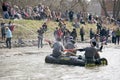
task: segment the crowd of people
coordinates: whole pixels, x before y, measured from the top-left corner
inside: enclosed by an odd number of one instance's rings
[[[11,5],[11,3],[9,2],[3,2],[2,6],[3,16],[4,19],[27,19],[38,20],[49,19],[57,21],[59,21],[59,19],[63,18],[68,21],[72,21],[71,22],[75,20],[73,19],[77,19],[78,20],[74,22],[76,24],[72,24],[76,27],[79,25],[76,25],[77,21],[81,22],[79,23],[85,24],[85,19],[87,14],[87,17],[89,23],[94,23],[97,18],[97,16],[94,16],[94,19],[93,16],[94,15],[90,14],[89,15],[85,12],[80,12],[82,11],[78,12],[74,12],[73,10],[67,10],[63,12],[57,10],[55,11],[56,10],[51,10],[48,6],[44,5],[41,3],[40,2],[37,6],[33,7],[25,5],[27,6],[23,8],[23,7],[15,5]]]
[[[11,22],[11,21],[6,25],[3,20],[1,23],[1,33],[2,41],[5,41],[6,43],[6,48],[12,49],[11,48],[11,42],[12,36],[12,32],[14,29],[14,27],[12,23]]]
[[[56,38],[58,39],[53,43],[49,42],[50,47],[53,48],[51,56],[56,57],[54,58],[59,58],[63,56],[69,56],[67,57],[72,56],[77,56],[76,53],[76,51],[85,51],[84,56],[80,56],[76,58],[81,59],[85,60],[86,63],[93,63],[95,60],[96,64],[98,60],[99,62],[100,56],[98,52],[98,51],[102,51],[103,45],[103,43],[102,43],[100,48],[96,48],[96,44],[98,44],[94,41],[92,41],[90,42],[91,46],[81,49],[77,49],[75,45],[75,42],[72,37],[70,37],[68,42],[64,45],[61,43],[61,39],[60,38]],[[67,51],[66,53],[64,52]]]
[[[10,3],[4,2],[2,5],[3,14],[3,18],[6,19],[24,19],[41,20],[45,19],[49,20],[53,20],[57,22],[58,22],[58,27],[56,27],[53,33],[54,37],[54,38],[56,42],[52,43],[53,42],[48,41],[52,49],[53,47],[53,53],[51,54],[52,56],[57,58],[62,55],[65,50],[67,50],[67,52],[66,56],[76,56],[76,51],[85,51],[85,59],[89,61],[90,58],[90,60],[97,59],[95,60],[100,59],[100,54],[99,56],[98,51],[101,51],[103,46],[103,42],[105,44],[107,44],[110,37],[111,42],[115,44],[119,44],[120,33],[120,29],[119,27],[112,29],[112,30],[108,28],[108,29],[103,25],[104,23],[104,21],[100,18],[91,14],[85,16],[86,13],[82,12],[75,13],[74,11],[70,10],[66,10],[65,12],[55,11],[50,10],[50,8],[49,7],[42,4],[41,3],[34,7],[27,6],[26,8],[19,7],[15,5],[13,7]],[[85,35],[87,34],[85,30],[86,27],[82,26],[79,25],[81,24],[86,25],[86,22],[90,24],[94,23],[95,25],[96,23],[96,29],[94,32],[92,27],[91,29],[90,27],[89,33],[89,37],[91,46],[86,48],[80,49],[76,49],[76,46],[75,44],[77,41],[79,35],[80,37],[79,41],[84,42],[85,40]],[[7,23],[10,25],[6,26],[4,24],[6,23],[2,22],[1,23],[1,30],[2,40],[6,40],[6,46],[7,48],[11,48],[11,41],[13,28],[14,28],[11,22]],[[46,22],[37,30],[38,36],[38,48],[43,48],[43,39],[44,33],[46,33],[48,29],[47,23]],[[68,30],[66,23],[63,21],[68,21],[72,22],[72,23],[73,28],[71,32],[69,28]],[[109,19],[108,18],[109,23],[114,22],[116,22]],[[79,34],[78,36],[77,29],[79,29]],[[101,47],[100,48],[99,43],[101,43]]]
[[[84,28],[86,27],[82,26],[78,28],[77,28],[73,26],[74,27],[72,31],[69,30],[71,29],[68,29],[66,24],[63,22],[65,21],[60,19],[58,22],[58,27],[56,27],[53,33],[55,41],[54,43],[49,42],[49,44],[53,49],[53,53],[50,55],[57,58],[61,56],[63,56],[63,52],[66,50],[67,50],[67,54],[64,55],[67,56],[76,56],[76,51],[85,51],[85,60],[88,60],[87,62],[91,61],[89,60],[99,59],[100,59],[100,55],[99,55],[98,51],[101,51],[103,47],[103,44],[106,44],[107,45],[109,39],[107,38],[111,38],[111,42],[115,44],[119,44],[120,30],[120,28],[118,27],[115,28],[115,30],[110,30],[108,27],[108,30],[105,26],[104,27],[102,23],[97,23],[96,25],[96,29],[94,32],[92,28],[89,30],[89,34],[90,42],[91,46],[89,47],[88,47],[81,49],[76,49],[75,42],[76,44],[77,40],[78,37],[76,29],[79,29],[79,34],[81,42],[85,41],[85,37],[83,37],[87,34],[86,33]],[[98,45],[101,43],[101,46]]]

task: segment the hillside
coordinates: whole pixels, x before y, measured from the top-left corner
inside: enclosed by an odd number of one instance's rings
[[[13,38],[16,39],[19,37],[22,37],[24,39],[36,39],[37,37],[37,31],[42,25],[45,21],[41,20],[42,21],[34,20],[12,20],[12,23],[16,24],[15,25],[15,27],[13,33]],[[45,33],[44,37],[47,38],[52,39],[53,37],[53,31],[54,31],[57,26],[58,28],[58,22],[50,21],[48,22],[47,23],[48,27],[48,31]],[[96,24],[87,24],[85,25],[80,25],[80,27],[83,26],[85,30],[86,34],[85,32],[86,35],[85,35],[87,39],[89,36],[89,32],[90,28],[93,28],[94,32],[96,29]],[[65,22],[67,27],[71,32],[73,28],[72,26],[72,23],[70,22],[65,21],[67,22]],[[80,29],[78,28],[77,27],[78,40],[79,38],[79,33]],[[113,26],[114,25],[107,25],[108,28],[109,26],[109,28]],[[7,23],[10,21],[6,20],[4,21]]]

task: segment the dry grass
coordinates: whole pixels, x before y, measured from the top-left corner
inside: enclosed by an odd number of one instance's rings
[[[16,39],[19,37],[21,37],[25,39],[36,39],[37,37],[37,31],[42,25],[45,21],[41,20],[42,21],[36,20],[15,20],[13,21],[12,19],[12,22],[16,25],[13,32],[13,38]],[[45,33],[45,37],[48,38],[53,38],[53,31],[54,31],[57,26],[58,28],[58,23],[57,22],[49,21],[47,23],[48,27],[48,31]],[[88,38],[89,36],[89,32],[90,28],[93,28],[94,31],[96,31],[96,24],[88,24],[84,25],[80,25],[80,27],[83,26],[85,30],[86,37]],[[71,32],[73,28],[72,26],[72,23],[70,22],[65,22],[67,27]],[[110,28],[110,29],[115,27],[113,24],[111,25],[104,25],[109,28]],[[78,37],[79,39],[79,34],[80,28],[77,28],[77,31]],[[6,20],[4,21],[8,23],[10,21]]]

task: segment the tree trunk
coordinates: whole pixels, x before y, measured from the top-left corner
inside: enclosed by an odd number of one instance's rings
[[[106,17],[109,17],[109,15],[107,11],[106,6],[105,0],[99,0],[101,6],[103,10]]]
[[[113,4],[114,2],[113,7],[113,18],[116,19],[119,17],[120,9],[120,0],[114,0]]]
[[[116,0],[114,0],[113,5],[113,18],[115,18],[116,8]]]
[[[120,11],[120,0],[117,1],[116,13],[115,19],[117,19],[119,15]]]

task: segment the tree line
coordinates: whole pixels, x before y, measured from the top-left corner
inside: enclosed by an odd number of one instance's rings
[[[87,10],[89,3],[87,0],[0,0],[0,5],[2,5],[2,3],[8,1],[6,2],[10,2],[12,6],[15,5],[23,7],[25,7],[29,5],[30,6],[35,6],[39,4],[40,3],[44,4],[45,5],[50,6],[48,7],[52,10],[64,12],[66,10],[72,10],[76,12],[80,12],[79,11],[83,12],[87,12]],[[114,19],[120,18],[120,0],[109,0],[109,1],[112,6],[112,9],[113,11],[112,10],[113,16]],[[107,5],[106,0],[98,0],[99,4],[100,2],[101,7],[103,10],[106,17],[109,17],[110,15],[108,13],[106,5]],[[0,8],[0,12],[2,12],[2,8]]]

